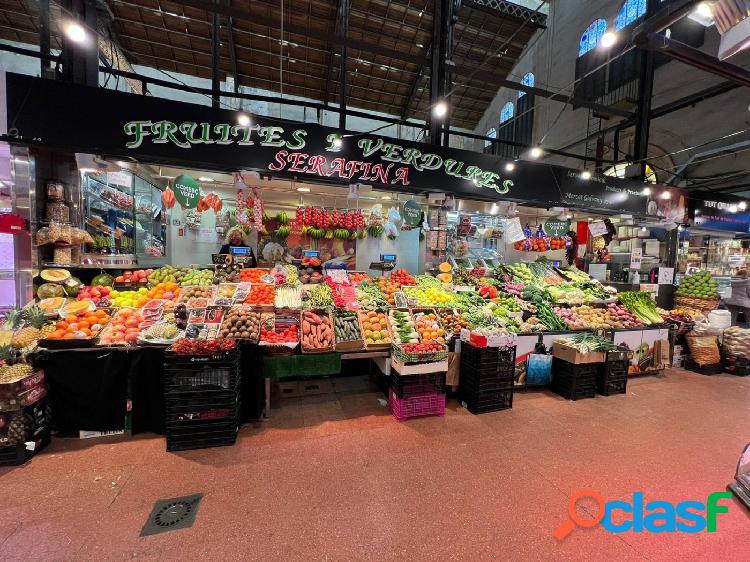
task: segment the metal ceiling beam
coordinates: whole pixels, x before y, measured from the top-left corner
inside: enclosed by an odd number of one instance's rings
[[[230,61],[233,76],[234,90],[235,93],[239,91],[238,71],[237,62],[236,46],[234,41],[233,18],[229,16],[228,21],[228,37]]]
[[[339,27],[339,32],[345,40],[341,47],[341,54],[339,80],[339,128],[342,132],[346,130],[347,106],[347,45],[349,10],[350,0],[340,0],[341,9]]]
[[[220,81],[220,35],[219,12],[213,12],[212,17],[211,40],[211,49],[212,61],[211,65],[212,73],[212,108],[220,108],[220,98],[221,94]],[[215,3],[218,7],[218,0],[214,0]]]
[[[401,114],[401,119],[407,119],[409,111],[412,101],[416,97],[417,89],[422,80],[424,68],[424,66],[420,66],[416,76],[413,81],[411,86],[409,94],[405,101]],[[428,58],[431,54],[431,44],[426,51]]]
[[[509,19],[516,21],[527,21],[527,25],[539,29],[546,29],[546,23],[547,15],[540,12],[534,14],[535,10],[523,7],[515,3],[507,2],[503,0],[463,0],[462,5],[482,12],[498,18]]]
[[[335,53],[335,49],[333,45],[329,49],[329,60],[327,72],[326,81],[323,99],[323,103],[327,105],[330,97],[330,88],[332,79]],[[342,4],[347,0],[337,0],[337,6],[334,24],[334,34],[338,33],[339,29],[339,23],[341,18],[340,14],[342,9]]]
[[[291,23],[285,23],[285,29],[288,33],[302,35],[335,45],[342,46],[346,43],[348,47],[380,55],[412,64],[429,64],[429,59],[378,45],[374,43],[353,38],[344,38],[338,33],[331,34],[327,32],[315,30],[305,26]],[[175,0],[181,4],[210,12],[216,12],[239,19],[244,19],[256,24],[276,28],[279,23],[275,19],[230,6],[215,6],[208,0]]]

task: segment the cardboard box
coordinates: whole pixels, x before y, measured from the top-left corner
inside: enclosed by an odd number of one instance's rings
[[[606,361],[606,354],[602,352],[581,353],[576,349],[565,345],[557,341],[554,341],[552,351],[553,356],[573,364],[600,363]]]

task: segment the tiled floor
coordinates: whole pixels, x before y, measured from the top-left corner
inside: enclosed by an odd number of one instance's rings
[[[750,439],[750,377],[708,376],[673,370],[662,377],[630,380],[628,394],[570,403],[548,392],[517,393],[512,410],[473,416],[450,401],[447,416],[396,423],[379,401],[380,394],[356,392],[286,401],[266,423],[244,428],[235,447],[167,454],[162,438],[150,436],[89,441],[59,439],[26,466],[14,469],[0,468],[0,560],[442,560],[565,560],[749,559],[750,519],[744,508],[732,499],[728,514],[720,514],[716,534],[608,534],[601,528],[577,529],[562,543],[556,542],[551,533],[564,519],[569,498],[579,489],[594,488],[607,499],[621,499],[640,489],[649,499],[704,500],[710,492],[723,490],[732,479],[739,454]],[[204,496],[194,527],[139,539],[140,530],[155,500],[202,492]]]

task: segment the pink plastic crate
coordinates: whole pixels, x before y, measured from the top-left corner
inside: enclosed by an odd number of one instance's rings
[[[389,403],[391,411],[397,421],[404,421],[411,418],[430,415],[443,416],[445,412],[445,404],[446,398],[444,393],[432,393],[401,399],[394,394],[393,389],[389,389]]]

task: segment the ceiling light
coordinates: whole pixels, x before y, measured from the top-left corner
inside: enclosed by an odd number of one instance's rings
[[[298,187],[297,190],[299,192],[310,192],[310,188],[306,187]]]
[[[424,48],[424,45],[420,43],[418,43],[415,45],[419,48]]]
[[[335,136],[332,142],[333,146],[337,148],[341,148],[343,144],[343,141],[341,137],[337,136]]]
[[[79,23],[75,22],[70,22],[65,28],[65,32],[68,38],[72,41],[77,43],[81,43],[85,41],[87,37],[86,31]]]
[[[603,34],[600,41],[600,45],[605,48],[610,48],[617,42],[617,36],[614,32],[608,31]]]
[[[645,196],[647,196],[651,195],[651,189],[647,187],[646,187],[642,190],[641,194]]]
[[[381,197],[382,200],[391,200],[391,197],[387,195]]]
[[[729,210],[730,213],[736,213],[738,210],[738,206],[736,205],[730,205],[728,210]]]
[[[448,111],[448,105],[444,100],[440,100],[434,107],[432,112],[435,117],[440,118],[444,117]]]
[[[743,201],[738,204],[739,209],[744,211],[747,207],[747,206],[746,202]]]
[[[647,230],[645,226],[643,227],[641,227],[641,231],[644,232],[648,231]]]
[[[251,121],[249,115],[248,115],[244,113],[240,113],[237,119],[239,125],[245,127],[249,126]]]
[[[664,191],[660,196],[662,199],[669,200],[671,197],[671,193],[668,191]]]
[[[213,178],[205,176],[202,176],[197,179],[202,182],[214,182],[215,180]]]
[[[580,175],[581,179],[586,180],[590,180],[592,176],[591,172],[588,170],[584,170]]]
[[[512,172],[515,168],[515,164],[512,162],[507,162],[505,166],[505,170],[508,172]]]
[[[473,178],[472,182],[473,182],[474,185],[479,185],[479,182],[477,178]]]
[[[535,159],[540,157],[543,153],[542,149],[539,147],[533,147],[529,152],[530,157]]]

